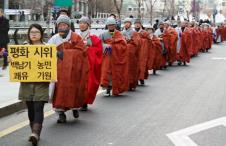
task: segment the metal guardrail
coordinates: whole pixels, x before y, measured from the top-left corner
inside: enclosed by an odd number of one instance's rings
[[[9,36],[10,40],[13,40],[14,42],[14,44],[20,44],[19,41],[19,40],[24,41],[26,40],[27,36],[27,32],[29,28],[30,27],[10,27]],[[48,38],[47,33],[48,32],[44,32],[47,30],[47,27],[43,27],[44,33],[44,38],[46,39]],[[53,31],[53,28],[51,28],[49,29]]]
[[[25,41],[27,37],[27,31],[30,25],[34,23],[37,23],[43,26],[44,31],[44,35],[45,39],[48,39],[48,36],[46,31],[48,27],[47,28],[47,23],[44,21],[35,21],[17,22],[12,22],[11,20],[10,25],[10,29],[9,34],[10,40],[13,40],[14,42],[14,44],[19,44],[19,41],[17,40]],[[105,24],[106,18],[102,19],[92,19],[91,29],[100,30],[104,30],[105,28]],[[55,28],[55,21],[51,21],[50,26],[50,32],[53,32],[54,34]],[[151,27],[150,22],[149,24],[149,19],[143,19],[144,28],[145,27]],[[78,19],[72,19],[72,22],[74,22],[74,26],[76,30],[79,29]],[[123,24],[122,22],[121,28],[123,28]]]

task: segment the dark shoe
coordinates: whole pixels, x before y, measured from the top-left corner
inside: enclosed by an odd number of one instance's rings
[[[180,61],[178,61],[178,66],[181,66],[182,64],[182,62]]]
[[[145,84],[144,80],[140,80],[140,83],[143,87]]]
[[[30,143],[31,142],[33,146],[37,146],[38,142],[39,141],[42,128],[42,125],[38,123],[34,123],[32,127],[32,133],[30,137],[29,138]]]
[[[106,94],[105,92],[104,96],[107,97],[111,96],[111,91],[112,87],[110,85],[106,90]]]
[[[39,136],[36,134],[34,133],[33,132],[29,138],[30,143],[31,142],[33,146],[37,146],[39,140]]]
[[[66,116],[64,112],[60,112],[59,115],[59,119],[58,117],[57,123],[66,123]]]
[[[6,70],[7,68],[7,66],[3,66],[2,69],[2,70]]]
[[[88,111],[88,106],[89,105],[85,104],[79,109],[82,111]]]
[[[73,110],[73,114],[74,118],[77,118],[75,119],[79,118],[79,111],[77,110]]]

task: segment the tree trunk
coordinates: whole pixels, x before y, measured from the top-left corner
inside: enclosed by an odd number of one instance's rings
[[[123,0],[120,0],[118,3],[117,0],[113,0],[115,6],[119,19],[121,19],[121,11],[123,3]]]

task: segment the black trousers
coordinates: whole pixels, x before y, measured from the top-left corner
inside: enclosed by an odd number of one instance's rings
[[[27,108],[28,110],[28,114],[29,120],[31,124],[37,123],[42,125],[44,118],[44,104],[47,102],[43,101],[26,101]]]

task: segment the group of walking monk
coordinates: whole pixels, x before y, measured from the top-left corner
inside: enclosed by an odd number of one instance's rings
[[[179,65],[185,65],[190,62],[191,57],[197,56],[201,52],[208,52],[212,47],[213,42],[219,43],[226,40],[226,28],[223,24],[216,26],[212,26],[206,23],[200,24],[194,21],[190,22],[186,21],[179,23],[177,27],[173,28],[170,21],[161,22],[158,29],[150,28],[144,28],[141,20],[137,19],[134,22],[131,17],[124,19],[124,26],[122,31],[116,29],[117,24],[115,18],[109,17],[106,21],[106,30],[99,36],[91,33],[91,22],[89,18],[83,16],[79,21],[79,33],[71,30],[71,23],[70,19],[67,15],[63,14],[58,17],[56,22],[57,32],[47,43],[57,45],[57,81],[55,84],[52,101],[53,107],[59,115],[57,123],[67,123],[67,118],[65,112],[71,109],[75,119],[79,117],[79,110],[88,111],[88,104],[93,104],[100,86],[106,91],[105,96],[117,96],[128,91],[135,91],[138,85],[145,86],[145,80],[148,79],[151,70],[156,75],[158,70],[164,70],[176,63]],[[20,98],[27,102],[28,112],[32,134],[28,139],[33,145],[37,145],[41,132],[43,120],[43,112],[44,104],[48,97],[47,92],[49,88],[48,84],[40,83],[21,83],[20,92]],[[36,24],[29,28],[28,36],[30,37],[30,44],[44,44],[42,41],[43,33],[40,25]]]
[[[99,86],[106,91],[105,96],[117,96],[127,91],[135,91],[138,85],[145,86],[145,80],[148,79],[151,70],[155,76],[158,70],[163,70],[171,66],[176,63],[179,65],[187,65],[190,61],[191,58],[196,56],[201,52],[208,52],[212,47],[213,41],[218,42],[220,37],[220,43],[226,39],[226,28],[223,24],[216,27],[206,23],[200,24],[194,21],[190,22],[186,21],[180,22],[176,28],[173,28],[170,21],[161,22],[158,29],[150,28],[144,28],[140,19],[136,19],[134,23],[132,18],[128,18],[124,19],[124,26],[122,31],[116,29],[116,21],[114,17],[109,17],[106,22],[106,26],[107,30],[103,32],[100,36],[90,33],[91,21],[86,17],[82,17],[79,22],[80,32],[78,35],[70,30],[66,36],[60,28],[57,34],[50,39],[49,44],[56,44],[59,54],[63,54],[63,58],[59,59],[58,64],[58,81],[56,85],[53,103],[53,107],[58,111],[59,115],[58,123],[66,123],[66,118],[65,111],[72,109],[74,117],[78,118],[79,114],[78,109],[85,111],[88,110],[88,104],[92,104],[94,102]],[[64,21],[68,21],[67,23],[70,27],[70,21],[66,19],[66,15],[62,22],[60,16],[57,21],[59,23],[65,23]],[[62,35],[60,33],[64,34],[65,39],[62,39]]]

